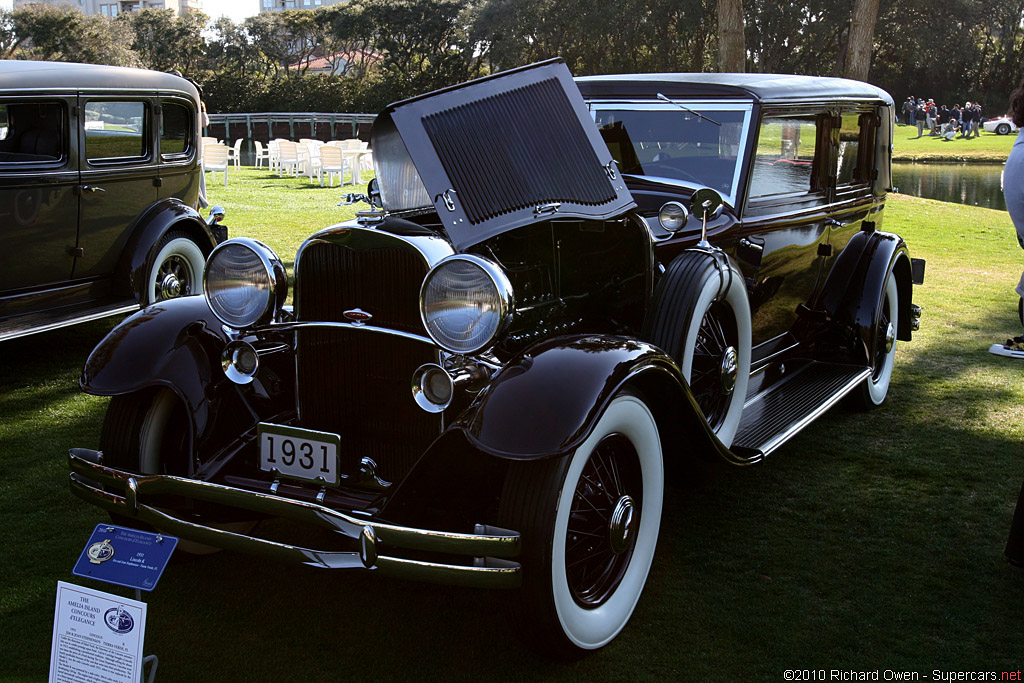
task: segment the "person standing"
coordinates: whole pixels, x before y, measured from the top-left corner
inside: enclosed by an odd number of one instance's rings
[[[923,132],[927,119],[927,111],[926,106],[923,100],[919,100],[914,111],[914,117],[918,132],[917,138],[923,137]]]
[[[1011,94],[1009,115],[1014,124],[1020,129],[1012,147],[1003,172],[1003,189],[1006,205],[1016,231],[1019,246],[1024,250],[1024,81]],[[1023,272],[1015,291],[1020,297],[1018,304],[1018,313],[1022,322],[1021,334],[1008,339],[1005,344],[993,344],[989,351],[994,354],[1024,359],[1024,302],[1024,274]]]
[[[915,106],[915,101],[913,96],[909,96],[903,104],[902,111],[906,125],[914,126],[913,113]]]

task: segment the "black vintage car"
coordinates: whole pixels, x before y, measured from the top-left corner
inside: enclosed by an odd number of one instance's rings
[[[199,94],[191,82],[170,74],[108,66],[32,61],[0,61],[0,341],[128,311],[162,299],[200,292],[205,258],[217,243],[209,226],[224,216],[222,209],[212,213],[209,225],[196,211],[202,169],[199,152]]]
[[[161,302],[126,320],[91,354],[80,383],[86,392],[112,396],[98,450],[72,449],[70,457],[74,493],[122,518],[134,519],[196,542],[330,568],[355,568],[437,582],[520,589],[512,608],[524,635],[545,649],[576,655],[606,645],[624,628],[643,590],[660,532],[665,463],[704,455],[738,465],[756,463],[845,396],[866,408],[886,399],[897,340],[909,340],[921,313],[910,300],[923,271],[898,236],[882,231],[894,106],[886,92],[859,82],[791,76],[672,74],[572,79],[564,64],[549,61],[392,105],[377,118],[371,135],[377,174],[358,219],[312,234],[296,255],[294,306],[287,306],[286,269],[270,249],[253,239],[232,239],[215,249],[207,264],[205,296]],[[253,519],[280,517],[328,528],[324,548],[310,549],[264,540],[251,532]]]

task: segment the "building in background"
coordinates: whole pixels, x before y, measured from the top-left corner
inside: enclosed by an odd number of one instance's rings
[[[192,12],[203,12],[203,0],[14,0],[14,8],[18,9],[33,4],[46,4],[58,6],[62,5],[77,8],[85,15],[100,14],[106,16],[116,16],[121,13],[147,9],[171,9],[177,17]]]
[[[255,0],[259,3],[260,11],[277,12],[287,10],[296,10],[313,9],[345,2],[348,0]]]

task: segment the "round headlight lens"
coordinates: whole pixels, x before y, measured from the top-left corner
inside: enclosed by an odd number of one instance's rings
[[[207,261],[204,276],[204,295],[211,309],[218,319],[232,328],[243,328],[269,321],[273,317],[277,303],[285,299],[287,283],[282,264],[270,248],[258,241],[247,238],[237,238],[223,243],[214,249]]]
[[[682,204],[678,202],[671,201],[664,204],[659,211],[659,223],[666,231],[675,232],[679,230],[686,224],[688,217],[688,211]]]
[[[499,266],[485,259],[471,255],[456,255],[443,260],[428,273],[421,290],[420,301],[421,318],[432,339],[444,349],[454,353],[472,353],[487,347],[505,324],[513,303],[512,288]]]

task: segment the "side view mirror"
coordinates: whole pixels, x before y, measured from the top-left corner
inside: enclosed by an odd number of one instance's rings
[[[722,213],[724,201],[718,192],[710,188],[705,187],[697,190],[691,198],[690,205],[691,212],[702,221],[701,238],[697,246],[703,248],[711,248],[706,238],[708,221],[718,218]]]
[[[222,221],[226,215],[226,211],[222,205],[215,205],[210,208],[209,216],[207,220],[207,225],[212,226]]]

